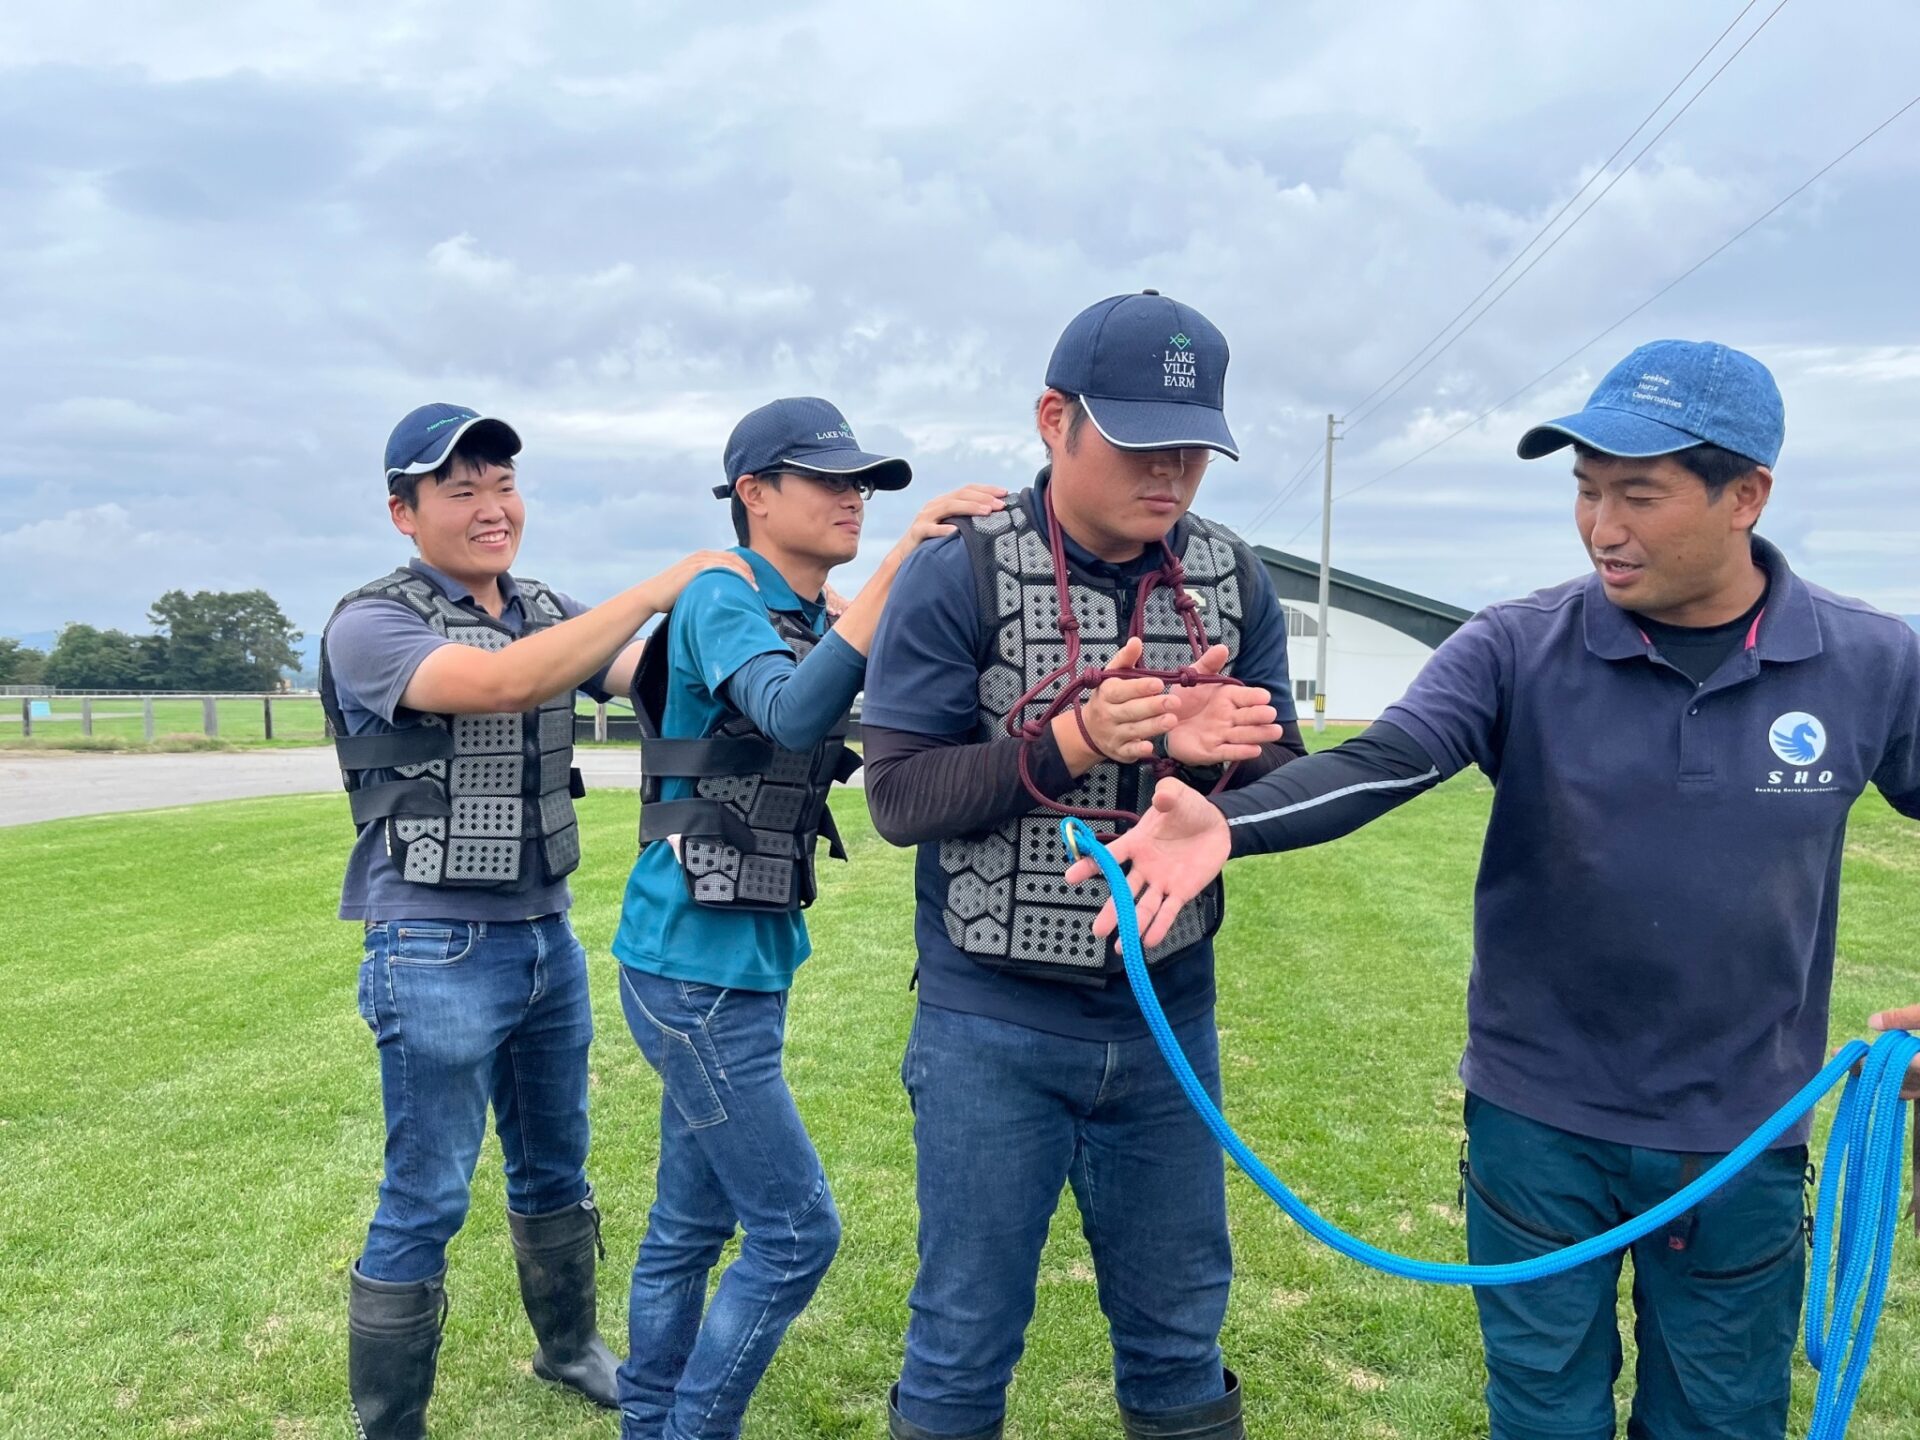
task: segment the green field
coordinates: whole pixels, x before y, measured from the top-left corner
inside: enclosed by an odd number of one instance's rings
[[[61,748],[106,749],[143,748],[146,742],[142,699],[104,696],[92,700],[91,744],[87,736],[81,697],[59,696],[46,700],[52,716],[33,716],[30,736],[24,736],[19,697],[0,697],[0,748]],[[293,696],[272,700],[273,741],[265,740],[265,708],[261,698],[228,698],[215,701],[217,738],[224,745],[311,745],[325,741],[325,720],[317,697]],[[202,700],[161,697],[154,699],[154,748],[196,748],[206,737]]]
[[[9,1012],[0,1063],[0,1436],[345,1437],[344,1294],[378,1182],[381,1135],[373,1046],[353,1004],[358,934],[331,914],[345,835],[337,795],[75,820],[0,832],[14,938],[0,962]],[[1470,888],[1490,791],[1470,774],[1343,843],[1238,866],[1219,967],[1228,1113],[1279,1173],[1336,1222],[1405,1252],[1454,1259],[1464,1248],[1455,1195]],[[847,1231],[840,1258],[778,1356],[747,1420],[756,1440],[884,1435],[881,1401],[898,1361],[913,1254],[912,1155],[897,1066],[911,1011],[910,860],[873,836],[856,793],[835,802],[855,863],[831,868],[792,1010],[789,1073],[831,1175]],[[1458,1440],[1485,1433],[1470,1295],[1378,1277],[1311,1244],[1237,1175],[1230,1182],[1239,1271],[1224,1346],[1245,1379],[1254,1435],[1369,1440]],[[529,1336],[517,1307],[496,1148],[490,1144],[477,1179],[474,1215],[451,1252],[452,1312],[432,1421],[440,1437],[612,1437],[614,1421],[528,1378]],[[582,803],[589,861],[578,886],[577,925],[593,956],[599,1036],[593,1069],[594,1175],[608,1217],[602,1324],[619,1345],[627,1267],[651,1197],[657,1082],[624,1031],[606,950],[632,839],[631,793],[599,792]],[[1011,1400],[1010,1435],[1061,1440],[1115,1436],[1107,1346],[1086,1250],[1066,1200],[1045,1260],[1038,1310]],[[1920,832],[1873,798],[1861,803],[1847,864],[1836,1035],[1857,1034],[1871,1009],[1920,998]],[[1920,1413],[1920,1252],[1907,1236],[1853,1435],[1912,1440]],[[1802,1432],[1813,1386],[1803,1369],[1793,1433]]]

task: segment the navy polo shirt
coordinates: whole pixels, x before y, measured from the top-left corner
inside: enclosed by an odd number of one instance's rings
[[[1825,1063],[1843,841],[1850,807],[1870,782],[1903,814],[1920,818],[1920,637],[1901,620],[1798,579],[1775,547],[1755,538],[1754,557],[1769,573],[1768,601],[1743,643],[1699,686],[1668,662],[1594,575],[1481,611],[1437,651],[1404,697],[1380,717],[1415,738],[1445,776],[1477,763],[1496,787],[1476,891],[1468,1042],[1460,1073],[1473,1094],[1543,1123],[1605,1141],[1703,1154],[1733,1149]],[[1804,1143],[1805,1121],[1778,1143]]]
[[[907,558],[896,579],[869,656],[862,723],[915,734],[979,738],[978,685],[990,642],[964,540],[956,534],[924,543]],[[1137,1002],[1123,979],[1103,986],[1058,983],[994,971],[950,942],[942,918],[949,878],[940,867],[937,841],[917,848],[915,930],[921,1003],[995,1018],[1066,1036],[1106,1041],[1147,1034]],[[1294,718],[1284,618],[1264,567],[1242,580],[1244,613],[1241,650],[1229,672],[1252,685],[1266,687],[1283,723]],[[1164,960],[1153,971],[1156,992],[1170,1019],[1176,1024],[1209,1011],[1214,1001],[1213,945],[1209,939]],[[1111,566],[1068,538],[1065,547],[1076,566],[1132,586],[1163,562],[1157,546],[1130,562]],[[1036,502],[1030,512],[1044,533],[1045,509]]]

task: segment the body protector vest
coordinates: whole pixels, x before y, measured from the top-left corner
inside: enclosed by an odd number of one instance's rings
[[[730,714],[712,735],[694,740],[663,736],[670,657],[666,638],[668,617],[646,646],[634,678],[633,699],[642,738],[641,845],[662,839],[672,842],[692,900],[704,906],[755,911],[789,911],[810,906],[817,894],[813,855],[817,838],[825,836],[834,859],[848,858],[826,803],[831,784],[850,778],[861,762],[847,747],[848,719],[843,717],[823,740],[807,751],[783,750],[738,712]],[[798,662],[819,642],[802,614],[769,610],[769,619]],[[671,777],[692,780],[694,795],[684,799],[662,800],[661,780]]]
[[[322,637],[319,691],[357,826],[384,825],[387,850],[404,880],[412,884],[517,891],[558,881],[576,868],[580,852],[573,798],[584,792],[579,772],[572,767],[574,716],[571,690],[525,713],[442,715],[402,711],[394,732],[348,735]],[[374,599],[399,601],[420,616],[434,632],[456,643],[491,651],[505,648],[517,635],[483,612],[454,603],[430,580],[405,567],[346,596],[335,606],[334,618],[353,603]],[[524,612],[523,635],[548,627],[566,618],[550,589],[537,581],[516,579]]]
[[[1061,877],[1071,861],[1059,836],[1059,814],[1038,806],[989,832],[941,841],[938,860],[948,882],[943,919],[949,941],[989,968],[1060,981],[1101,984],[1120,968],[1118,959],[1090,927],[1105,898],[1098,888],[1070,886]],[[1014,703],[1066,661],[1053,558],[1032,517],[1041,502],[1030,489],[995,515],[957,519],[971,562],[988,650],[978,680],[978,742],[1003,738]],[[1171,588],[1156,586],[1135,615],[1137,586],[1084,573],[1068,559],[1070,595],[1084,650],[1095,657],[1113,652],[1137,626],[1143,640],[1142,666],[1173,671],[1193,661],[1191,642]],[[1232,532],[1189,514],[1167,541],[1181,562],[1209,644],[1225,644],[1234,660],[1241,653],[1242,593],[1260,563]],[[1101,761],[1057,800],[1075,808],[1141,812],[1150,805],[1156,777],[1154,765]],[[1223,919],[1223,887],[1218,879],[1182,911],[1165,941],[1145,952],[1150,967],[1214,934]],[[1061,686],[1055,684],[1029,700],[1015,724],[1039,718]]]

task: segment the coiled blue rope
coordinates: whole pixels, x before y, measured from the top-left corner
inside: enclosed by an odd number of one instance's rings
[[[1885,1297],[1901,1209],[1906,1108],[1899,1095],[1909,1064],[1920,1052],[1920,1038],[1890,1030],[1873,1046],[1854,1039],[1742,1144],[1669,1199],[1611,1230],[1537,1258],[1491,1265],[1431,1262],[1388,1252],[1357,1238],[1319,1216],[1292,1192],[1234,1132],[1195,1074],[1159,1004],[1146,968],[1132,892],[1119,863],[1082,819],[1068,817],[1060,825],[1070,855],[1092,857],[1112,893],[1125,972],[1154,1039],[1194,1110],[1236,1165],[1299,1226],[1329,1248],[1390,1275],[1437,1284],[1499,1286],[1546,1278],[1625,1248],[1683,1215],[1727,1183],[1844,1079],[1846,1084],[1823,1159],[1824,1174],[1815,1217],[1811,1276],[1805,1314],[1807,1356],[1820,1378],[1807,1440],[1841,1440],[1853,1409]]]

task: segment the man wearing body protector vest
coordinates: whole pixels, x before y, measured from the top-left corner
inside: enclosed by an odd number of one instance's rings
[[[1227,344],[1199,313],[1151,291],[1103,301],[1073,320],[1054,351],[1036,418],[1052,464],[1007,509],[917,553],[904,570],[875,646],[863,716],[870,807],[879,832],[895,844],[917,844],[918,1005],[902,1071],[915,1116],[920,1251],[903,1367],[889,1410],[895,1438],[999,1436],[1006,1392],[1032,1312],[1041,1250],[1064,1183],[1074,1187],[1113,1338],[1115,1390],[1129,1436],[1240,1437],[1241,1395],[1217,1344],[1231,1276],[1222,1160],[1159,1058],[1110,948],[1091,939],[1089,902],[1063,884],[1058,806],[1124,826],[1149,799],[1156,774],[1184,773],[1205,787],[1242,782],[1301,752],[1287,672],[1286,625],[1264,569],[1235,535],[1187,511],[1213,454],[1237,455],[1222,409]],[[1219,1091],[1211,937],[1222,916],[1218,890],[1192,924],[1152,954],[1157,986],[1210,1091]]]
[[[521,441],[507,424],[454,405],[427,405],[407,415],[393,433],[385,456],[391,521],[419,550],[407,565],[346,595],[322,635],[320,689],[357,827],[339,913],[366,928],[358,1007],[377,1040],[387,1134],[378,1208],[350,1279],[349,1384],[358,1432],[372,1440],[422,1437],[446,1306],[444,1248],[463,1222],[490,1103],[503,1147],[510,1223],[523,1300],[537,1340],[534,1373],[611,1407],[615,1364],[594,1321],[599,1222],[587,1176],[587,1054],[592,1031],[584,953],[569,927],[567,876],[579,859],[571,752],[575,687],[600,696],[625,689],[638,657],[633,634],[704,568],[747,570],[735,556],[701,552],[591,610],[538,582],[509,574],[526,517],[513,469]]]
[[[624,1011],[636,1042],[662,1078],[657,1195],[632,1273],[628,1358],[618,1377],[623,1440],[731,1440],[786,1328],[810,1300],[839,1244],[839,1219],[824,1172],[781,1072],[789,988],[811,947],[801,910],[815,899],[814,842],[820,836],[844,859],[826,804],[828,786],[858,767],[844,743],[848,708],[862,684],[874,629],[902,561],[922,541],[952,532],[943,516],[985,517],[1003,508],[1005,491],[973,485],[928,504],[830,629],[823,596],[829,571],[856,556],[868,495],[909,483],[907,462],[861,451],[841,413],[822,399],[779,399],[743,417],[728,440],[718,497],[730,500],[739,550],[758,587],[718,573],[695,581],[649,644],[633,689],[643,732],[642,851],[632,872],[615,941]],[[740,1250],[707,1305],[708,1275],[737,1226]]]
[[[1572,447],[1576,524],[1594,567],[1585,577],[1480,611],[1437,650],[1405,695],[1360,737],[1213,803],[1176,783],[1159,787],[1151,814],[1113,848],[1127,862],[1149,942],[1214,881],[1229,856],[1293,849],[1338,837],[1475,764],[1495,785],[1476,889],[1464,1080],[1468,1151],[1461,1170],[1468,1253],[1474,1263],[1518,1262],[1599,1233],[1657,1205],[1742,1142],[1825,1063],[1843,844],[1851,807],[1871,782],[1900,813],[1920,819],[1920,638],[1900,619],[1805,582],[1755,529],[1769,497],[1785,424],[1779,389],[1758,360],[1719,344],[1659,340],[1633,352],[1602,380],[1583,411],[1531,428],[1519,443],[1527,460]],[[1627,1434],[1638,1440],[1780,1440],[1787,1425],[1792,1354],[1806,1274],[1805,1120],[1698,1209],[1632,1247],[1638,1370]],[[1494,1440],[1612,1440],[1623,1348],[1615,1318],[1622,1259],[1617,1254],[1533,1284],[1477,1290]]]

